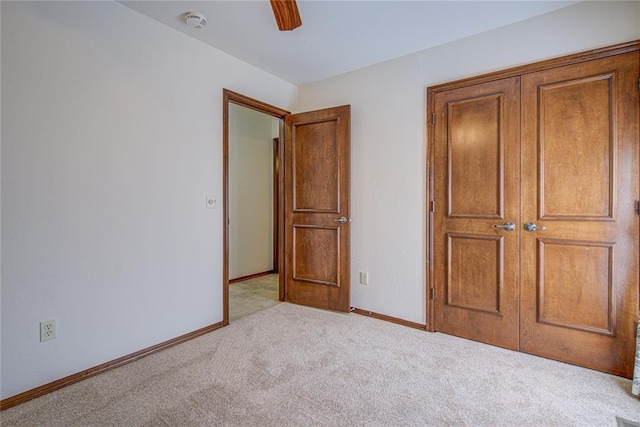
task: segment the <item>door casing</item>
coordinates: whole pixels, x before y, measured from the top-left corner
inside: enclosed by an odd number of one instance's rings
[[[427,247],[426,260],[427,264],[426,303],[426,330],[434,332],[434,302],[433,298],[435,291],[433,263],[434,255],[434,161],[433,157],[435,140],[435,94],[476,84],[485,83],[573,64],[631,52],[636,52],[640,50],[640,40],[636,40],[619,44],[552,59],[468,78],[433,86],[427,88],[427,112],[426,116],[427,130],[427,145],[426,162],[427,166],[426,179],[426,198],[427,202],[426,211]]]
[[[229,105],[234,104],[248,108],[271,116],[280,119],[280,127],[279,132],[281,141],[284,134],[284,119],[290,112],[227,89],[223,89],[223,212],[223,326],[229,325],[229,194]],[[283,227],[283,173],[278,173],[278,182],[274,183],[276,191],[276,206],[278,214],[274,231],[276,235],[278,251],[273,255],[277,260],[277,270],[280,272],[284,271],[283,266],[284,259],[283,252],[284,248]],[[284,279],[282,274],[279,274],[279,300],[284,301],[285,296]],[[279,157],[277,161],[278,166],[282,164],[282,150],[278,150]]]
[[[279,273],[279,300],[289,301],[286,284],[289,273],[287,268],[294,268],[295,261],[287,262],[285,254],[293,249],[287,247],[285,222],[287,197],[291,197],[290,201],[295,200],[295,194],[286,196],[287,175],[292,175],[290,170],[287,174],[285,156],[290,144],[287,140],[295,141],[293,134],[285,138],[285,134],[289,132],[291,124],[300,120],[306,121],[302,125],[311,126],[317,116],[321,118],[320,123],[334,121],[338,123],[341,137],[340,141],[349,145],[345,147],[347,153],[341,152],[342,159],[350,164],[350,106],[344,106],[293,114],[285,110],[227,89],[223,89],[223,239],[223,326],[229,325],[229,148],[229,104],[236,104],[280,119],[278,142],[274,139],[274,150],[278,153],[273,166],[278,169],[277,180],[274,190],[276,201],[277,218],[274,224],[274,231],[277,235],[277,253],[273,253],[278,262],[276,269]],[[345,271],[341,268],[342,285],[340,295],[340,307],[319,305],[323,308],[334,309],[341,311],[349,311],[350,305],[349,241],[347,237],[345,244],[341,245],[346,256]],[[346,200],[342,200],[345,209],[339,213],[349,216],[349,173],[345,182],[341,182],[344,187],[340,193],[346,195]],[[297,300],[293,297],[292,302],[304,305],[319,306],[309,299]],[[349,236],[348,230],[344,235]],[[340,224],[347,227],[349,224]]]

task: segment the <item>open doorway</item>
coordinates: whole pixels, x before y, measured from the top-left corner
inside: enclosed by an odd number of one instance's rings
[[[230,104],[229,109],[228,185],[229,189],[228,205],[229,209],[229,320],[232,322],[242,317],[277,304],[279,300],[277,256],[277,184],[278,180],[277,145],[280,119],[237,104]]]
[[[224,324],[273,305],[284,299],[283,281],[278,273],[281,269],[282,252],[281,237],[281,180],[279,170],[282,155],[279,142],[283,127],[283,118],[288,112],[236,93],[224,89],[223,96],[223,118],[224,128],[223,143],[224,227],[223,302]]]

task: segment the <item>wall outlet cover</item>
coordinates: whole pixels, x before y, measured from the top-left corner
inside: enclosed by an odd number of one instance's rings
[[[40,322],[40,340],[41,342],[50,340],[56,338],[56,322],[55,318],[50,320]]]
[[[364,285],[368,285],[368,273],[364,272],[360,272],[360,284]]]

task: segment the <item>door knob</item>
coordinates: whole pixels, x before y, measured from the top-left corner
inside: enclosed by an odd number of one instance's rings
[[[503,224],[498,224],[494,225],[495,228],[499,228],[503,229],[507,231],[514,231],[516,227],[514,223],[510,222],[507,222]]]
[[[351,220],[348,219],[344,216],[341,217],[332,221],[337,222],[338,222],[342,224],[345,224]]]
[[[529,232],[534,232],[540,230],[546,230],[547,227],[545,226],[538,226],[534,223],[532,222],[528,222],[524,224],[524,229]]]

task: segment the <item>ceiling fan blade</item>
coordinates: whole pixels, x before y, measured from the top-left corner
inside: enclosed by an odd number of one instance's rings
[[[290,31],[302,25],[302,23],[298,8],[295,0],[270,0],[277,24],[280,31]]]

